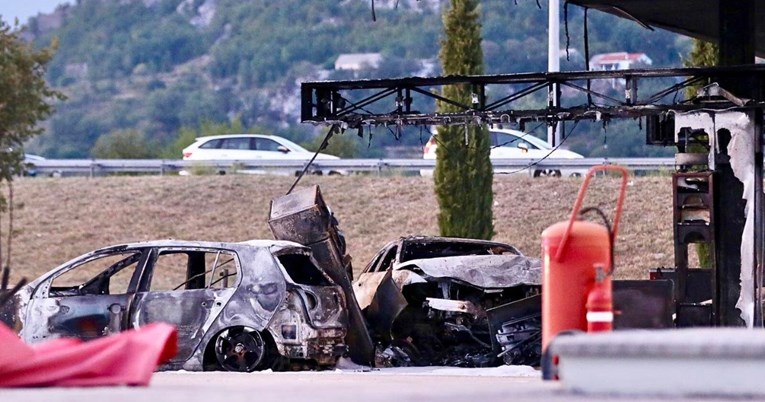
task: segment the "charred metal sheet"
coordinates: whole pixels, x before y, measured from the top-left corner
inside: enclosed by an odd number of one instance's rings
[[[350,276],[351,268],[346,262],[351,260],[345,255],[345,241],[337,226],[337,222],[323,199],[319,186],[311,186],[272,200],[269,221],[269,226],[276,239],[293,241],[311,247],[314,256],[320,265],[327,273],[343,290],[348,312],[349,328],[347,339],[351,359],[356,363],[371,365],[374,360],[374,347],[359,306],[355,298]]]
[[[354,285],[354,291],[361,295],[364,304],[360,305],[363,311],[372,332],[382,338],[386,341],[390,341],[392,336],[391,331],[393,323],[401,312],[407,305],[407,301],[401,292],[400,287],[392,280],[392,271],[389,270],[381,273],[373,273],[362,275]],[[371,280],[366,281],[367,277]]]
[[[481,308],[469,301],[461,300],[455,300],[427,297],[425,302],[427,307],[437,310],[464,313],[477,317],[485,316],[486,312]]]
[[[272,200],[269,218],[269,226],[275,238],[282,240],[290,240],[305,245],[309,245],[323,241],[331,236],[331,214],[324,202],[319,186],[314,186],[295,191],[290,194]]]
[[[178,346],[177,359],[185,360],[189,358],[201,341],[202,329],[209,317],[212,309],[216,302],[216,296],[214,291],[209,288],[189,291],[179,292],[150,292],[139,295],[134,305],[136,316],[135,320],[136,326],[142,326],[154,322],[164,322],[174,325],[178,332]],[[234,293],[229,288],[227,292]]]
[[[541,260],[517,255],[472,255],[467,256],[435,258],[408,261],[393,269],[405,269],[409,266],[415,266],[426,275],[433,278],[443,278],[461,281],[484,289],[503,288],[521,285],[541,285]]]
[[[492,343],[492,349],[496,351],[506,364],[524,364],[538,366],[541,358],[541,294],[533,296],[488,309],[487,313],[490,331],[493,335],[491,339]]]
[[[672,315],[676,312],[674,300],[673,282],[667,279],[657,279],[653,280],[623,280],[613,281],[614,329],[644,328],[669,328],[674,327]]]

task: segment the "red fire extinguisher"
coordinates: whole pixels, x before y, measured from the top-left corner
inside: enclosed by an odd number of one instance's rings
[[[628,172],[624,167],[611,165],[593,167],[589,170],[581,187],[569,219],[555,224],[547,228],[542,234],[543,270],[542,297],[542,351],[546,351],[548,345],[555,335],[563,331],[577,330],[588,331],[587,310],[588,297],[592,296],[592,314],[594,329],[605,329],[605,323],[598,321],[607,318],[605,309],[610,303],[611,294],[612,242],[617,233],[627,182]],[[577,219],[586,190],[594,174],[600,171],[614,171],[622,174],[621,187],[616,206],[612,228],[595,223]],[[596,281],[596,265],[601,266],[603,273],[600,281]]]
[[[613,321],[614,317],[613,308],[611,283],[607,280],[609,274],[606,273],[605,268],[601,263],[594,266],[595,272],[595,281],[587,297],[586,306],[586,310],[587,332],[598,332],[611,331],[613,327]]]

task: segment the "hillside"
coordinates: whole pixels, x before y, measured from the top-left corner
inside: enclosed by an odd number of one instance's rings
[[[205,122],[227,122],[239,119],[247,131],[278,134],[302,143],[310,142],[317,134],[317,128],[299,124],[299,83],[308,80],[394,77],[439,74],[437,58],[442,28],[441,8],[449,2],[445,0],[414,1],[376,0],[374,18],[370,0],[282,0],[278,2],[223,0],[79,0],[74,4],[60,7],[54,14],[36,17],[27,22],[24,37],[40,46],[57,38],[58,51],[48,70],[49,83],[69,96],[45,125],[46,133],[28,145],[28,150],[51,158],[88,158],[97,139],[119,130],[137,130],[157,151],[176,140],[183,128],[198,128]],[[484,63],[487,74],[539,71],[547,69],[547,2],[532,1],[482,0],[481,5]],[[649,31],[630,21],[592,11],[589,15],[589,46],[591,54],[622,51],[646,53],[653,61],[652,67],[678,67],[691,41],[665,31]],[[608,130],[600,124],[569,128],[567,146],[584,155],[611,156],[644,156],[658,149],[644,147],[639,123],[615,124]],[[563,70],[584,70],[583,9],[571,6],[561,29],[561,44],[571,50],[560,63]],[[358,156],[382,156],[391,145],[422,146],[418,135],[400,137],[385,129],[354,144]],[[343,53],[380,53],[383,58],[378,67],[349,72],[335,70],[334,61]],[[532,101],[547,102],[542,93]],[[176,153],[159,157],[180,158]]]
[[[15,213],[12,264],[14,280],[23,275],[32,279],[69,259],[96,248],[118,243],[166,238],[229,241],[271,237],[267,222],[270,199],[287,192],[293,178],[250,175],[230,176],[69,178],[61,179],[24,178],[15,182]],[[392,177],[351,176],[347,177],[308,177],[301,185],[319,184],[326,200],[336,214],[346,235],[355,270],[359,271],[385,243],[400,236],[412,234],[437,234],[436,218],[437,208],[431,179],[418,177]],[[647,268],[673,265],[671,218],[671,190],[669,177],[631,178],[618,235],[615,260],[618,278],[645,278]],[[540,256],[540,233],[550,225],[567,218],[581,183],[581,179],[556,179],[546,180],[500,176],[495,179],[495,240],[512,243],[528,255]],[[608,206],[617,192],[618,180],[601,177],[594,179],[584,205]]]

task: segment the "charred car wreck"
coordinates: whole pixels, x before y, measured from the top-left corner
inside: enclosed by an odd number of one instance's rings
[[[541,353],[541,303],[539,295],[541,288],[541,262],[537,259],[526,257],[513,246],[497,242],[443,237],[405,237],[386,245],[365,268],[354,284],[355,294],[378,344],[377,365],[445,365],[471,367],[519,364],[538,365]]]
[[[99,249],[69,261],[28,284],[0,294],[0,320],[15,330],[28,344],[58,337],[75,337],[87,340],[161,321],[177,326],[178,354],[161,369],[248,371],[332,367],[343,354],[360,364],[382,366],[421,365],[492,366],[504,363],[537,365],[540,358],[540,261],[525,256],[514,247],[499,242],[439,237],[405,237],[384,246],[352,284],[352,270],[342,234],[317,185],[272,200],[269,225],[277,240],[255,240],[238,243],[165,240],[126,244]]]
[[[347,317],[343,292],[317,265],[309,248],[292,242],[261,240],[238,243],[198,242],[165,240],[121,245],[100,249],[76,258],[54,269],[23,287],[0,308],[0,320],[18,332],[23,340],[30,343],[58,337],[77,337],[86,340],[160,321],[176,325],[178,334],[178,353],[163,369],[252,371],[269,368],[333,366],[346,351]]]

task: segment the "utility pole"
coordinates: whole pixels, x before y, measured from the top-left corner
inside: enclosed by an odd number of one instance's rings
[[[548,72],[556,72],[560,71],[560,0],[549,0],[548,21]],[[548,126],[548,136],[547,140],[549,145],[553,147],[560,145],[561,139],[561,132],[559,124],[552,124]],[[552,84],[549,102],[549,106],[559,107],[557,95],[559,90],[558,84]]]

